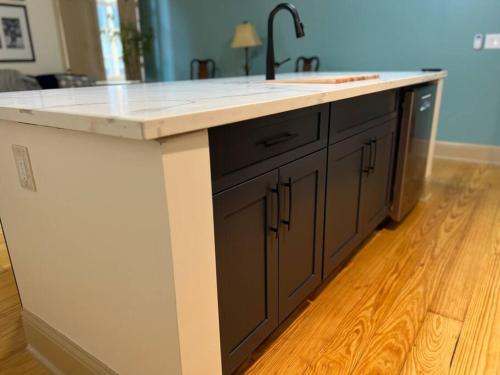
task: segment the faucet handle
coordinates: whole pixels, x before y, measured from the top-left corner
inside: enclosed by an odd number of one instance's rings
[[[290,61],[291,60],[290,56],[289,58],[287,58],[284,60],[280,62],[276,62],[274,63],[275,67],[279,68],[282,65]]]

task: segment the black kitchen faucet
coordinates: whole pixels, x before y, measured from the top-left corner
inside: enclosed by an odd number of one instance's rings
[[[293,18],[295,29],[297,39],[305,36],[304,27],[300,19],[300,17],[296,8],[294,5],[287,3],[281,3],[274,8],[271,12],[268,19],[268,41],[267,48],[266,71],[266,80],[275,80],[275,69],[276,65],[274,53],[273,26],[275,16],[280,10],[284,9],[288,10],[291,14]]]

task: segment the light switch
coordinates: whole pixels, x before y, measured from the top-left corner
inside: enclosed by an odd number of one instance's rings
[[[23,146],[16,145],[12,145],[13,152],[20,183],[22,187],[31,191],[36,192],[36,187],[29,154],[27,147]]]
[[[484,48],[485,49],[500,49],[500,34],[487,34],[485,39]]]
[[[484,39],[484,35],[480,33],[479,33],[474,36],[473,48],[478,51],[482,49],[483,47]]]

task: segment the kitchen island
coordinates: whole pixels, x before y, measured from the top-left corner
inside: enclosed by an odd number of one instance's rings
[[[323,230],[314,232],[314,277],[300,297],[270,303],[284,307],[282,317],[276,308],[265,329],[252,333],[248,347],[232,359],[223,342],[225,320],[218,315],[229,311],[220,305],[222,271],[235,262],[223,254],[216,256],[217,233],[226,232],[232,227],[220,221],[238,208],[240,194],[233,194],[235,186],[261,178],[245,191],[250,198],[258,185],[263,183],[265,194],[254,198],[273,206],[285,198],[290,201],[275,211],[291,211],[292,182],[313,170],[315,189],[327,180],[325,157],[335,154],[335,145],[359,134],[333,134],[329,119],[331,107],[343,101],[383,93],[396,93],[399,88],[437,81],[437,98],[432,139],[435,138],[443,81],[447,72],[381,72],[379,79],[333,85],[267,82],[257,77],[12,93],[0,95],[0,214],[23,305],[25,328],[32,351],[41,359],[66,372],[71,368],[82,368],[90,373],[214,374],[231,371],[251,349],[264,339],[323,278],[322,256]],[[284,243],[278,226],[295,228],[302,223],[285,214],[263,220],[277,232],[268,231],[263,241]],[[366,127],[371,140],[397,132],[397,105],[386,120],[392,123]],[[263,131],[259,144],[270,154],[252,159],[258,152],[242,142]],[[311,207],[319,223],[328,207],[317,199],[300,207]],[[283,74],[283,79],[360,74],[364,73]],[[223,129],[241,129],[243,136],[231,149],[233,139]],[[266,130],[282,123],[295,128],[267,136]],[[395,151],[388,149],[372,159],[368,168],[378,170],[375,164]],[[287,176],[280,191],[266,193],[280,175]],[[396,102],[397,94],[380,97],[383,103]],[[234,322],[233,333],[250,322]],[[288,140],[298,143],[290,150],[281,143]],[[242,294],[246,291],[226,291],[222,297]],[[265,292],[278,296],[279,285]],[[279,267],[280,260],[270,260],[267,266]],[[279,152],[269,151],[276,146],[285,148]],[[325,190],[315,190],[315,196],[320,197]],[[314,127],[302,126],[313,119]],[[241,342],[238,336],[226,340]],[[332,272],[340,265],[330,265]],[[238,148],[245,157],[239,159]],[[242,228],[233,226],[235,234]]]

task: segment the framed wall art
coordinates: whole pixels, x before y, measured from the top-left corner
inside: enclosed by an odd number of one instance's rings
[[[31,35],[26,7],[25,5],[0,4],[0,62],[25,62],[35,61],[35,57]]]

